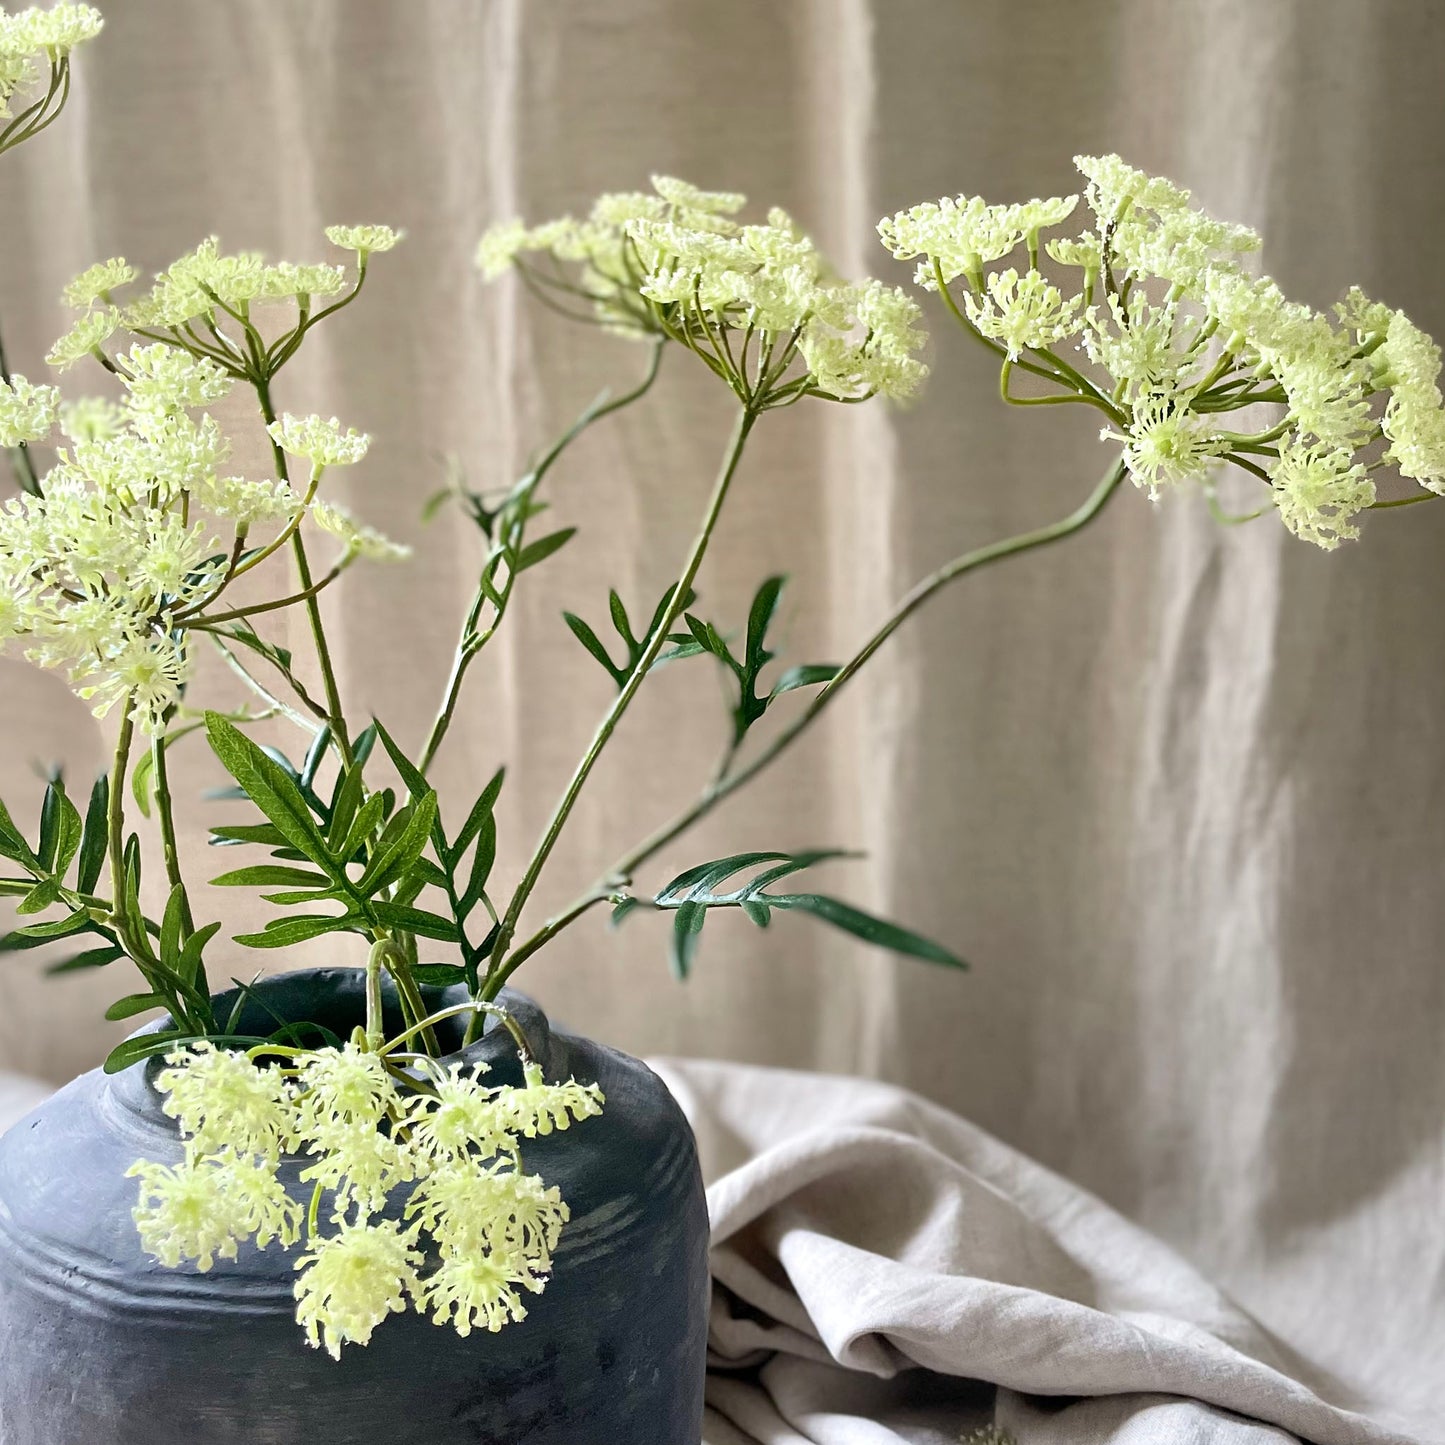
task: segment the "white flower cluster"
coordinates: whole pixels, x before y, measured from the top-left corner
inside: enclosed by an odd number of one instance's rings
[[[42,441],[58,420],[69,445],[57,451],[58,463],[40,479],[39,492],[0,503],[0,645],[17,638],[34,663],[63,669],[77,692],[101,715],[124,700],[141,730],[157,733],[180,700],[192,667],[186,626],[226,584],[253,528],[296,526],[309,505],[315,525],[342,538],[341,567],[357,557],[388,557],[405,554],[379,534],[311,495],[323,469],[364,456],[368,438],[329,419],[284,416],[273,429],[280,445],[312,461],[312,488],[302,495],[284,480],[253,480],[222,474],[230,443],[209,408],[228,393],[233,381],[219,364],[163,343],[134,346],[109,360],[126,389],[124,402],[93,398],[61,407],[57,390],[18,378],[0,388],[0,446]],[[76,295],[124,276],[124,262],[97,268]],[[108,307],[88,314],[111,319]]]
[[[1376,500],[1371,472],[1388,463],[1433,492],[1445,492],[1445,412],[1441,406],[1439,349],[1402,314],[1354,292],[1337,309],[1338,321],[1287,298],[1272,280],[1248,276],[1239,259],[1261,245],[1254,231],[1213,218],[1191,205],[1188,191],[1128,166],[1118,156],[1077,157],[1093,222],[1081,235],[1048,239],[1041,249],[1070,280],[1059,284],[1040,273],[1040,231],[1063,223],[1079,204],[1077,196],[998,206],[967,195],[912,207],[879,223],[884,244],[900,259],[919,258],[917,281],[934,290],[963,278],[961,318],[1003,357],[1106,411],[1114,425],[1103,434],[1121,441],[1131,479],[1154,495],[1188,482],[1203,481],[1225,459],[1266,481],[1278,516],[1294,534],[1328,549],[1358,534],[1353,518]],[[1226,416],[1250,406],[1263,408],[1266,424],[1234,431]],[[1080,350],[1105,379],[1090,378],[1060,354],[1063,343]],[[1028,269],[990,269],[1022,248],[1027,250]]]
[[[270,263],[258,252],[223,253],[216,237],[210,237],[158,275],[149,295],[133,301],[121,310],[120,319],[129,328],[178,328],[197,318],[215,318],[219,310],[246,316],[252,304],[329,297],[339,294],[347,284],[345,267],[325,263],[303,264],[288,262]]]
[[[10,15],[0,9],[0,118],[9,118],[12,113],[12,101],[16,94],[28,92],[41,78],[41,65],[51,68],[67,58],[73,49],[97,35],[103,26],[102,16],[89,5],[64,3],[47,10],[32,7]]]
[[[349,1042],[267,1066],[203,1042],[171,1054],[156,1082],[186,1141],[186,1157],[175,1167],[139,1160],[129,1172],[142,1182],[134,1217],[146,1249],[169,1268],[191,1259],[204,1272],[219,1258],[235,1258],[241,1243],[296,1245],[308,1211],[288,1194],[277,1173],[285,1155],[302,1155],[301,1184],[329,1196],[329,1232],[309,1228],[305,1251],[296,1258],[297,1319],[311,1343],[338,1358],[344,1343],[366,1344],[384,1318],[408,1305],[467,1336],[474,1327],[495,1331],[526,1316],[523,1294],[543,1291],[568,1210],[557,1189],[522,1171],[520,1142],[602,1112],[603,1096],[597,1085],[547,1084],[536,1064],[526,1063],[522,1087],[488,1087],[472,1070],[429,1064],[425,1079],[409,1080],[379,1054]],[[384,1216],[389,1199],[408,1186],[401,1218]]]
[[[515,263],[538,288],[553,288],[592,304],[603,323],[634,334],[662,335],[686,344],[745,396],[780,405],[806,394],[850,401],[877,394],[903,399],[913,393],[927,372],[915,354],[923,344],[917,305],[903,292],[872,279],[855,284],[837,280],[816,246],[784,212],[774,209],[764,224],[743,224],[733,219],[746,199],[734,193],[706,192],[676,179],[654,176],[652,193],[603,195],[584,222],[567,218],[530,229],[512,221],[484,235],[477,258],[485,276],[497,276]],[[551,271],[522,260],[534,254],[550,258]],[[581,267],[575,278],[562,269],[565,263]]]

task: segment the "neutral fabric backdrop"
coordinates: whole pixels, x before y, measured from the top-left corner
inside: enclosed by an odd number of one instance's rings
[[[530,988],[572,1023],[623,1047],[859,1072],[914,1086],[1079,1182],[1170,1242],[1321,1368],[1437,1419],[1445,1344],[1445,976],[1442,972],[1441,568],[1445,507],[1378,515],[1361,543],[1327,557],[1267,522],[1221,532],[1196,502],[1127,495],[1076,544],[967,581],[911,626],[787,764],[673,851],[652,877],[735,847],[861,846],[868,861],[834,867],[829,885],[947,939],[974,963],[963,978],[863,952],[790,918],[760,936],[739,919],[710,925],[691,984],[669,983],[659,927],[582,925],[527,971]],[[872,234],[879,214],[961,189],[1004,200],[1071,189],[1073,152],[1115,149],[1194,188],[1204,204],[1265,230],[1265,266],[1293,292],[1322,306],[1355,281],[1442,333],[1440,179],[1445,172],[1445,27],[1430,0],[799,1],[355,0],[130,0],[83,59],[73,108],[49,134],[0,163],[0,317],[14,362],[30,375],[65,319],[56,297],[71,273],[117,252],[153,271],[207,234],[295,259],[321,257],[326,222],[383,219],[410,231],[404,248],[376,261],[371,295],[317,337],[285,381],[283,405],[337,412],[378,439],[341,489],[366,517],[420,547],[409,568],[352,572],[328,599],[348,698],[415,744],[427,727],[478,556],[476,537],[451,519],[423,530],[416,513],[454,453],[477,484],[501,485],[601,387],[636,375],[641,354],[538,313],[508,286],[484,290],[469,263],[480,230],[516,212],[541,219],[666,171],[787,206],[820,236],[842,269],[906,278]],[[964,548],[1062,515],[1110,459],[1086,418],[1003,409],[988,361],[933,311],[935,377],[915,409],[797,407],[763,425],[701,587],[714,616],[736,618],[762,576],[791,572],[787,634],[797,660],[840,656],[913,579]],[[555,478],[556,517],[585,531],[525,594],[476,679],[438,776],[454,811],[500,760],[509,764],[499,869],[514,876],[609,692],[560,621],[563,606],[601,621],[609,584],[641,607],[674,576],[730,421],[726,395],[686,357],[671,356],[653,399],[590,435]],[[678,668],[650,687],[591,787],[538,897],[561,902],[703,780],[722,732],[716,686]],[[32,955],[8,961],[0,1064],[60,1079],[99,1057],[98,1008],[130,986],[112,974],[41,982]],[[103,763],[106,733],[55,677],[0,659],[3,793],[19,815],[35,807],[37,765],[59,759],[80,779]],[[175,755],[191,846],[225,806],[197,801],[217,775],[197,746]],[[205,904],[238,922],[245,905],[230,894]],[[239,460],[257,474],[266,462],[253,433]],[[226,970],[249,973],[258,960],[235,948]]]

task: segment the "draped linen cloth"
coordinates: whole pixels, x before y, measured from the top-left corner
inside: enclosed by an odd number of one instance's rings
[[[700,1061],[670,1060],[657,1065],[693,1121],[708,1170],[724,1170],[709,1187],[714,1277],[706,1445],[952,1445],[986,1423],[1007,1428],[1020,1445],[1264,1445],[1298,1439],[1321,1445],[1396,1445],[1445,1438],[1421,1418],[1417,1435],[1388,1400],[1360,1397],[1306,1364],[1170,1249],[1085,1192],[974,1126],[907,1091],[873,1082]]]
[[[1126,490],[1083,537],[965,581],[907,626],[782,766],[667,853],[644,883],[736,849],[833,845],[868,849],[817,884],[945,939],[972,962],[965,977],[871,954],[792,917],[759,934],[739,917],[710,922],[687,988],[665,983],[661,932],[638,917],[613,934],[590,916],[529,965],[522,982],[595,1036],[629,1049],[865,1074],[911,1087],[1088,1190],[1170,1244],[1305,1359],[1419,1422],[1440,1419],[1445,1338],[1445,889],[1443,506],[1372,516],[1364,540],[1327,556],[1286,536],[1272,520],[1221,530],[1194,497],[1148,501]],[[470,264],[476,236],[495,219],[552,216],[662,171],[788,207],[845,270],[908,279],[875,242],[877,216],[959,190],[1006,200],[1073,190],[1072,153],[1116,150],[1267,236],[1262,263],[1292,293],[1323,307],[1355,281],[1444,334],[1440,176],[1445,175],[1445,28],[1433,0],[755,0],[118,0],[104,36],[81,56],[72,108],[38,140],[0,159],[0,319],[12,364],[31,377],[68,319],[57,297],[71,275],[111,254],[156,271],[207,235],[300,261],[325,256],[324,223],[384,220],[409,230],[356,305],[318,330],[277,386],[280,406],[337,415],[377,436],[368,461],[327,484],[363,517],[420,548],[412,567],[354,569],[324,599],[347,700],[415,748],[428,727],[480,557],[479,539],[454,519],[425,530],[416,516],[455,453],[473,486],[504,486],[604,386],[631,383],[644,357],[531,307],[511,284],[483,289]],[[915,579],[964,549],[1064,516],[1111,458],[1081,408],[1005,409],[990,360],[931,307],[934,377],[915,408],[798,406],[760,424],[699,585],[705,612],[734,628],[763,577],[787,571],[787,661],[843,658]],[[436,775],[453,826],[495,766],[508,762],[496,878],[514,880],[611,690],[558,617],[564,607],[601,624],[609,585],[644,612],[677,574],[730,422],[727,396],[688,356],[672,355],[651,398],[591,432],[550,480],[554,522],[582,532],[526,586],[475,676]],[[695,794],[725,736],[716,687],[679,666],[650,682],[589,786],[535,900],[539,919]],[[44,980],[29,953],[5,960],[0,1065],[58,1080],[93,1065],[124,1028],[97,1020],[133,983],[114,969]],[[0,793],[32,827],[44,764],[62,762],[78,791],[106,760],[109,735],[53,675],[0,659]],[[207,890],[206,823],[242,814],[199,797],[222,778],[195,738],[176,747],[171,774],[199,909],[227,923],[209,958],[218,983],[260,965],[227,938],[258,919],[242,890]],[[267,448],[255,427],[237,444],[236,472],[266,476]],[[208,656],[197,698],[243,701]],[[326,941],[283,961],[358,960]],[[104,384],[81,368],[64,379],[71,394]]]

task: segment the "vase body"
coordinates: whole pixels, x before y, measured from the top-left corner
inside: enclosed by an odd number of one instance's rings
[[[339,1362],[308,1346],[294,1319],[294,1251],[246,1247],[208,1272],[165,1269],[143,1252],[131,1217],[137,1186],[124,1172],[139,1157],[175,1163],[182,1148],[152,1083],[156,1060],[108,1077],[92,1071],[54,1095],[0,1140],[0,1441],[5,1445],[539,1445],[696,1445],[700,1438],[708,1303],[707,1216],[694,1142],[687,1121],[661,1081],[640,1062],[595,1043],[551,1030],[535,1005],[517,994],[504,998],[549,1078],[600,1084],[607,1099],[603,1113],[562,1133],[524,1142],[523,1167],[559,1187],[571,1210],[544,1294],[528,1297],[525,1321],[464,1338],[412,1311],[388,1317],[365,1347],[347,1346]],[[268,1009],[289,1020],[314,1019],[346,1030],[362,1016],[361,971],[329,968],[285,975],[257,984]],[[457,1057],[490,1064],[489,1082],[520,1083],[517,1054],[505,1030],[493,1029]]]

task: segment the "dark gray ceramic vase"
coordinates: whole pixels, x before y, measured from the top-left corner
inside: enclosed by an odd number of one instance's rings
[[[249,1248],[208,1272],[164,1269],[142,1252],[131,1217],[137,1184],[124,1173],[138,1156],[174,1161],[182,1151],[151,1082],[156,1062],[109,1077],[93,1071],[67,1086],[0,1139],[0,1441],[5,1445],[536,1445],[699,1445],[708,1301],[707,1216],[694,1142],[685,1118],[660,1079],[640,1062],[595,1043],[550,1030],[540,1010],[521,995],[506,998],[549,1077],[600,1083],[607,1098],[603,1115],[524,1146],[524,1164],[560,1188],[571,1209],[549,1284],[523,1322],[465,1338],[410,1311],[389,1317],[365,1348],[347,1347],[339,1362],[307,1346],[293,1318],[293,1253]],[[291,973],[258,985],[268,1008],[285,1019],[314,1019],[346,1033],[362,1015],[361,971],[334,969]],[[516,1052],[504,1030],[491,1030],[462,1056],[487,1060],[493,1081],[521,1082]]]

